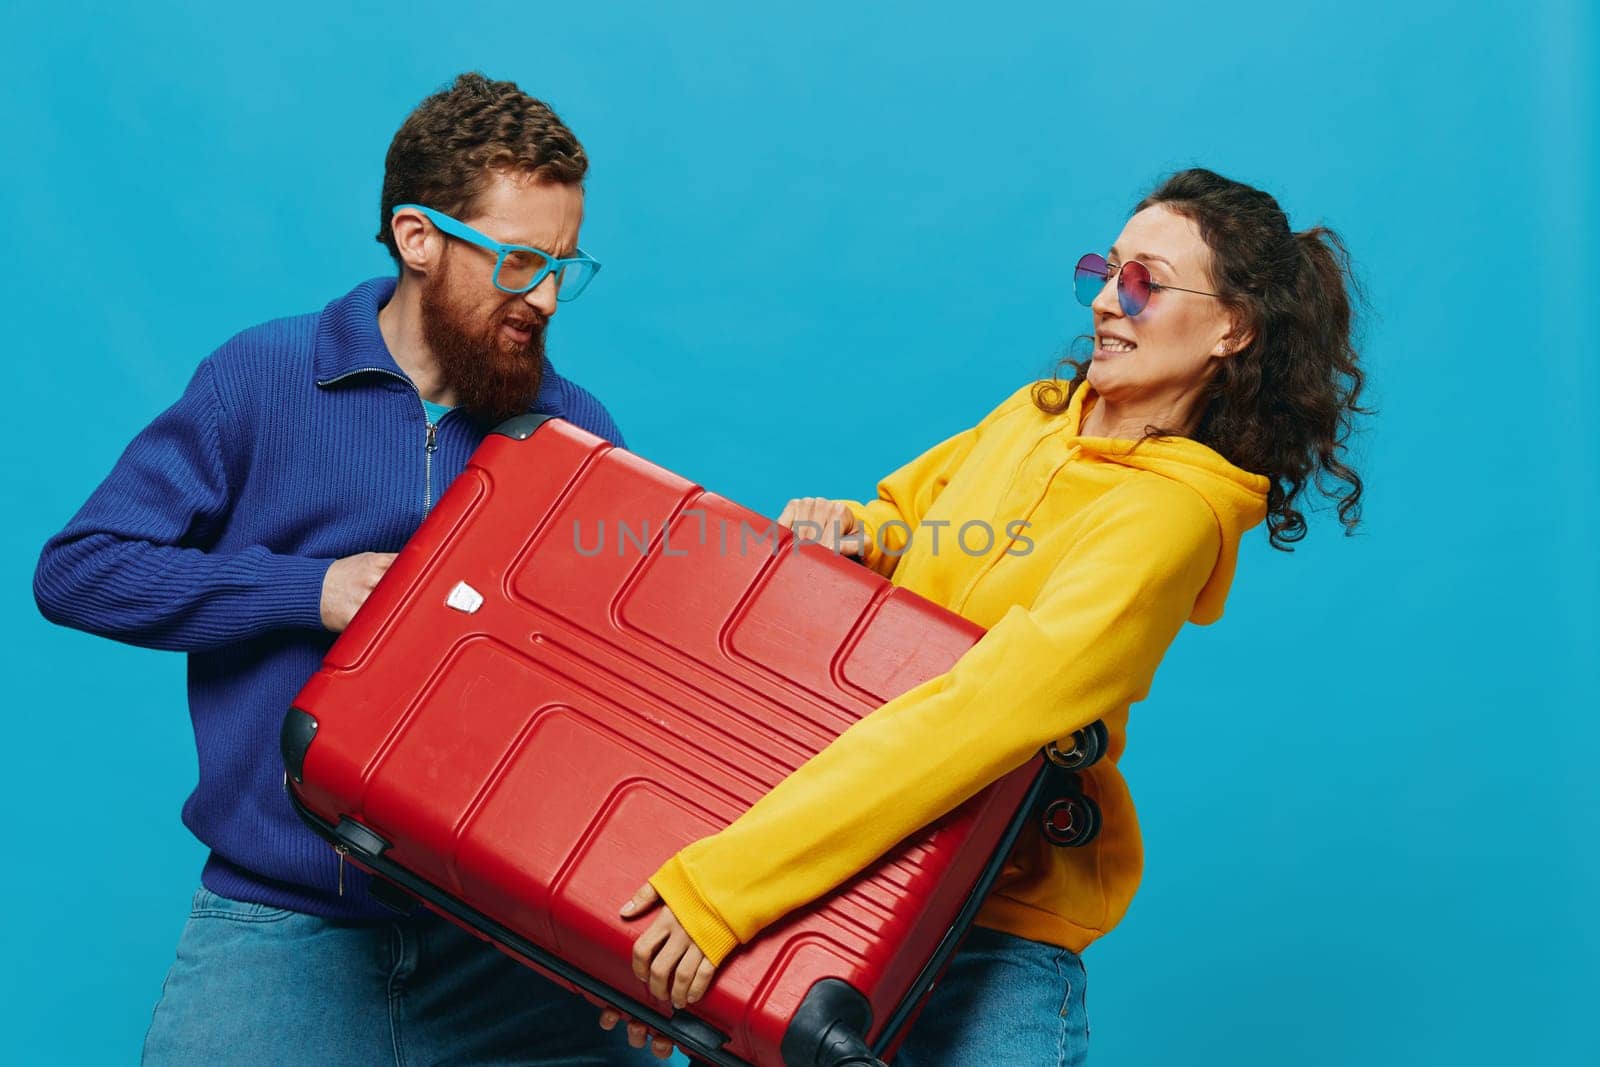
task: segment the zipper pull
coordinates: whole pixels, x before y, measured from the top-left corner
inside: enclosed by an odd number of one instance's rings
[[[430,421],[427,425],[426,450],[430,454],[436,451],[436,446],[437,424]]]
[[[344,873],[345,859],[348,854],[348,849],[346,845],[341,844],[334,847],[339,856],[338,894],[341,898],[344,894]]]

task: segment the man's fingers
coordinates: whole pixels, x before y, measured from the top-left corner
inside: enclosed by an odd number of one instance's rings
[[[667,1059],[673,1054],[674,1047],[671,1041],[665,1038],[653,1035],[644,1024],[629,1020],[627,1024],[628,1043],[635,1048],[644,1048],[648,1042],[653,1055],[660,1059]],[[611,1031],[621,1018],[621,1014],[614,1009],[603,1009],[600,1018],[600,1024],[603,1030]]]
[[[396,558],[396,553],[368,553],[364,575],[366,588],[370,591],[386,573]]]
[[[630,899],[621,906],[620,913],[624,918],[633,918],[645,914],[661,899],[650,882],[645,882],[633,895]]]

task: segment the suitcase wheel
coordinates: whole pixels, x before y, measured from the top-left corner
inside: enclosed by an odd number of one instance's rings
[[[1046,757],[1057,766],[1067,770],[1079,770],[1089,767],[1100,760],[1108,747],[1109,737],[1107,728],[1098,720],[1077,731],[1068,739],[1070,743],[1064,750],[1058,742],[1051,742],[1045,749]]]
[[[1071,794],[1052,801],[1045,808],[1041,819],[1043,835],[1051,844],[1062,847],[1080,847],[1089,843],[1097,836],[1101,827],[1101,811],[1091,797],[1081,794]]]

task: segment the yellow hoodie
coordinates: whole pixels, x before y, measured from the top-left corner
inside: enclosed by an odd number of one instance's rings
[[[1265,518],[1268,479],[1236,468],[1207,447],[1186,439],[1141,442],[1078,436],[1083,417],[1096,400],[1088,386],[1077,388],[1065,413],[1050,417],[1032,405],[1030,383],[971,428],[943,442],[881,481],[874,502],[844,501],[872,536],[868,563],[893,581],[989,629],[952,669],[895,698],[848,730],[723,831],[683,849],[649,879],[696,943],[715,964],[788,912],[821,896],[868,866],[897,843],[1035,755],[1042,746],[1100,718],[1111,733],[1108,756],[1084,775],[1085,790],[1102,808],[1105,826],[1096,841],[1080,849],[1052,847],[1030,825],[976,918],[979,924],[1079,951],[1120,921],[1142,871],[1142,846],[1134,810],[1117,763],[1125,744],[1129,705],[1146,697],[1158,663],[1186,619],[1202,625],[1219,619],[1232,578],[1241,534]],[[983,526],[961,527],[978,520],[996,534],[987,551]]]

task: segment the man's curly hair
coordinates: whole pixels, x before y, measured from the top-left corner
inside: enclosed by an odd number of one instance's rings
[[[452,85],[428,97],[409,115],[395,135],[387,152],[377,240],[385,245],[398,265],[400,260],[390,226],[392,210],[399,203],[417,203],[459,218],[471,214],[475,198],[484,190],[493,174],[510,172],[562,184],[581,183],[589,165],[582,146],[549,106],[521,91],[513,81],[491,81],[479,72],[459,74]]]

